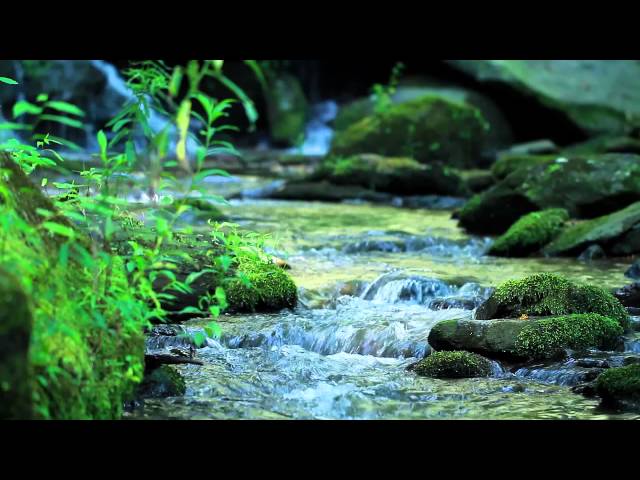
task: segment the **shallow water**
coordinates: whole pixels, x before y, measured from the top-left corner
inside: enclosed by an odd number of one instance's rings
[[[363,419],[450,418],[569,419],[638,418],[638,415],[599,411],[597,401],[572,393],[569,388],[583,372],[571,362],[510,372],[495,363],[491,378],[446,381],[418,377],[405,368],[431,351],[426,339],[432,326],[442,319],[470,317],[472,308],[489,295],[491,287],[507,279],[544,271],[561,273],[577,281],[594,283],[611,288],[627,283],[623,273],[628,264],[605,261],[585,263],[572,259],[499,259],[483,255],[492,242],[490,238],[470,237],[458,228],[449,211],[410,210],[378,205],[254,200],[238,200],[222,208],[235,222],[251,230],[274,233],[273,252],[291,263],[290,272],[299,287],[301,304],[294,310],[271,314],[223,316],[218,320],[223,332],[220,340],[208,339],[208,346],[197,351],[205,366],[179,366],[187,381],[187,395],[177,398],[146,400],[133,417],[194,419],[237,418],[282,419]],[[629,352],[637,351],[638,340],[629,337],[626,345]],[[185,324],[189,330],[201,328],[203,320],[193,320]],[[458,308],[440,309],[443,302],[452,302]]]

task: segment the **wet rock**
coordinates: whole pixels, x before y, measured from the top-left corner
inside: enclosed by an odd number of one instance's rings
[[[492,358],[504,358],[514,360],[539,359],[552,358],[565,355],[565,349],[582,350],[590,347],[610,349],[618,342],[622,329],[615,320],[595,314],[579,314],[563,316],[543,317],[531,319],[472,320],[460,319],[448,320],[437,323],[429,333],[428,341],[430,346],[437,350],[466,350],[479,353]]]
[[[137,396],[140,398],[161,398],[179,396],[184,395],[186,391],[186,385],[183,377],[175,367],[167,365],[163,365],[148,373],[144,378],[137,390]]]
[[[587,358],[579,359],[575,360],[575,365],[580,367],[589,368],[594,368],[601,369],[610,368],[609,362],[607,360]]]
[[[494,186],[470,199],[459,213],[460,225],[472,233],[487,234],[501,234],[519,218],[529,212],[551,208],[565,208],[573,218],[591,218],[609,214],[627,206],[640,199],[640,156],[632,154],[606,154],[583,157],[558,157],[551,161],[546,161],[536,164],[519,166]],[[640,241],[640,232],[633,232],[633,236],[620,239],[619,245],[633,241],[635,247]],[[624,248],[619,248],[620,253],[624,254]]]
[[[361,154],[348,156],[329,156],[320,165],[316,172],[311,176],[310,180],[325,180],[336,185],[355,185],[375,191],[390,193],[403,196],[408,195],[424,195],[429,194],[461,196],[466,193],[465,185],[457,174],[437,163],[431,164],[422,164],[408,157],[389,157],[373,154]]]
[[[541,165],[548,165],[552,164],[559,158],[564,156],[555,154],[551,155],[546,155],[523,153],[516,153],[506,152],[500,154],[495,162],[491,165],[491,171],[494,178],[498,180],[502,180],[520,168],[530,168]]]
[[[413,196],[397,197],[393,198],[391,204],[396,207],[419,208],[434,210],[449,210],[463,206],[467,200],[460,197],[455,197],[440,195],[422,195],[420,196]]]
[[[640,279],[640,260],[637,260],[633,262],[633,263],[625,272],[625,276],[635,280]]]
[[[537,98],[540,104],[560,111],[578,127],[589,133],[606,132],[622,133],[631,131],[640,125],[640,65],[637,61],[623,60],[452,60],[451,64],[479,80],[504,83],[524,96]]]
[[[465,172],[463,177],[466,183],[468,190],[474,193],[478,193],[486,190],[495,184],[495,179],[493,175],[490,171],[474,171],[470,172]]]
[[[412,370],[418,375],[436,378],[452,379],[461,378],[487,377],[492,373],[491,362],[487,359],[474,353],[463,351],[449,352],[451,351],[433,352],[433,353],[413,366]]]
[[[569,217],[568,212],[564,209],[549,209],[541,211],[529,213],[521,218],[508,229],[506,233],[499,237],[493,244],[488,252],[489,255],[511,257],[527,256],[538,251],[559,235]]]
[[[559,150],[558,146],[551,140],[547,139],[542,139],[529,142],[513,145],[507,150],[501,153],[505,154],[522,155],[540,155],[557,153]]]
[[[429,303],[429,308],[433,310],[457,309],[472,310],[477,307],[480,302],[482,302],[481,298],[473,299],[475,298],[455,297],[449,297],[445,298],[436,298]]]
[[[640,139],[625,136],[605,135],[601,135],[578,144],[572,145],[563,149],[563,154],[574,155],[581,155],[597,153],[631,153],[640,154]]]
[[[600,260],[606,258],[606,253],[599,244],[595,244],[588,247],[579,255],[578,260],[582,261],[589,262],[596,260]]]
[[[366,201],[379,202],[390,202],[392,197],[388,194],[373,191],[369,189],[358,186],[350,185],[336,185],[326,181],[291,181],[279,185],[274,188],[265,195],[268,198],[284,200],[301,200],[316,201],[337,202],[355,199]]]
[[[511,280],[499,285],[490,297],[475,311],[475,319],[484,320],[499,318],[515,318],[524,315],[532,316],[537,315],[563,315],[579,313],[594,313],[614,319],[624,327],[628,326],[629,320],[627,311],[617,298],[607,291],[597,286],[576,284],[559,275],[546,273],[533,275],[519,280]]]
[[[571,255],[595,244],[600,245],[605,251],[618,256],[640,252],[640,202],[635,202],[622,210],[587,221],[581,222],[569,227],[544,249],[545,253],[552,255]]]
[[[480,155],[489,127],[479,110],[467,104],[454,102],[431,96],[427,96],[389,107],[386,111],[368,116],[336,133],[330,152],[335,155],[349,155],[365,153],[375,153],[386,156],[405,156],[413,158],[421,163],[430,164],[445,161],[450,165],[461,167],[476,165]]]
[[[618,289],[614,292],[614,296],[626,307],[631,307],[640,308],[640,282],[634,282]]]

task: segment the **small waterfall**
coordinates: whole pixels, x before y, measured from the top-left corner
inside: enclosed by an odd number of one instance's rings
[[[335,119],[338,111],[338,106],[336,102],[332,100],[328,100],[312,105],[311,110],[310,119],[305,128],[305,137],[302,145],[288,150],[292,153],[313,156],[319,156],[326,155],[329,151],[334,132],[328,124]]]

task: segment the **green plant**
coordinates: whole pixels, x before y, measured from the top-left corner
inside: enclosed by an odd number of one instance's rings
[[[393,103],[392,98],[395,93],[401,76],[405,66],[402,62],[397,62],[392,69],[389,80],[387,84],[374,84],[371,89],[371,99],[374,105],[374,112],[378,113],[382,113],[388,110],[388,109]]]

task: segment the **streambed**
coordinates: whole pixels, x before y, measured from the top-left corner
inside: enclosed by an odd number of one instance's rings
[[[492,377],[484,379],[440,380],[418,377],[405,368],[430,351],[426,338],[432,326],[442,319],[471,317],[472,307],[488,296],[490,288],[507,279],[542,272],[558,272],[574,280],[612,288],[628,283],[622,273],[628,265],[608,260],[587,263],[573,259],[500,259],[483,255],[492,239],[465,235],[447,210],[414,210],[362,203],[331,204],[315,202],[260,200],[235,200],[222,209],[235,222],[253,231],[273,233],[275,243],[270,250],[289,263],[301,297],[297,309],[273,314],[224,315],[218,320],[223,333],[219,340],[210,339],[197,355],[204,365],[178,366],[187,383],[186,396],[147,400],[131,414],[134,418],[177,419],[579,419],[640,418],[637,414],[599,410],[598,401],[573,393],[569,388],[588,376],[588,369],[574,357],[559,363],[507,370],[494,361]],[[634,336],[627,338],[625,352],[605,354],[612,366],[622,362],[624,356],[638,350],[640,343]],[[194,320],[185,323],[187,329],[198,330],[206,321]],[[237,179],[238,184],[255,185],[256,179]],[[599,358],[603,353],[593,352],[588,357]],[[229,185],[216,191],[227,194]],[[441,309],[444,303],[455,308]]]

